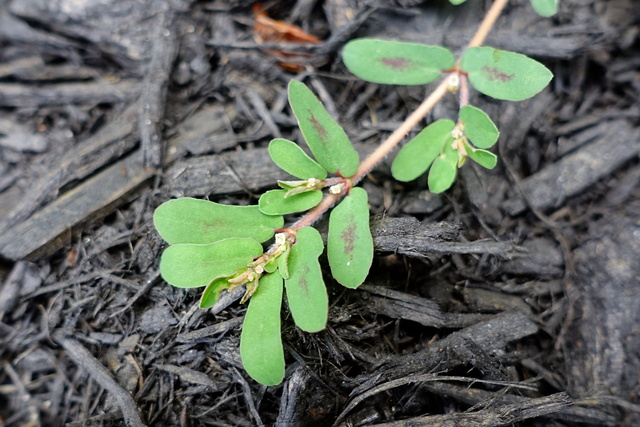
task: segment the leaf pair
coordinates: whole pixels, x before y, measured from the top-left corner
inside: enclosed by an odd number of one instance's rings
[[[359,157],[345,133],[336,121],[332,118],[318,99],[303,83],[293,80],[288,87],[289,101],[304,138],[316,160],[312,159],[294,142],[284,139],[273,139],[269,145],[269,153],[274,163],[286,172],[305,181],[299,184],[301,188],[293,189],[281,184],[284,189],[268,191],[259,199],[259,207],[263,213],[271,215],[281,215],[304,211],[313,208],[322,200],[321,181],[327,177],[327,172],[338,173],[345,178],[354,175],[359,165]]]
[[[449,189],[455,179],[458,167],[462,165],[467,156],[486,168],[492,169],[498,163],[495,154],[483,149],[492,147],[498,139],[499,133],[496,127],[487,114],[475,107],[469,105],[461,108],[457,125],[451,120],[445,119],[439,120],[429,125],[402,148],[394,160],[391,170],[394,178],[400,181],[411,181],[417,178],[429,169],[428,185],[431,192],[440,193]]]
[[[251,299],[246,313],[241,336],[240,351],[244,368],[253,379],[265,385],[279,384],[284,376],[285,365],[281,337],[280,318],[283,284],[286,289],[286,296],[292,316],[297,326],[308,332],[317,332],[325,328],[328,315],[328,297],[318,259],[323,251],[324,245],[319,232],[311,227],[305,227],[298,231],[295,244],[291,248],[287,261],[287,267],[261,277],[259,285]]]
[[[210,286],[209,295],[215,290],[219,293],[221,282],[214,283],[214,279],[231,275],[248,264],[263,252],[262,243],[273,237],[275,230],[281,228],[284,223],[283,217],[266,215],[259,210],[258,206],[232,206],[191,198],[182,198],[165,202],[155,210],[153,219],[155,227],[159,233],[170,245],[161,256],[160,271],[163,278],[173,286],[186,288]]]
[[[374,39],[357,39],[346,44],[342,54],[344,63],[350,71],[362,79],[376,83],[407,85],[425,84],[436,80],[442,73],[455,71],[455,59],[450,51],[442,47]],[[544,89],[552,78],[552,74],[545,66],[526,56],[489,47],[474,47],[466,50],[461,57],[459,71],[466,74],[472,86],[485,95],[498,99],[514,101],[519,101],[530,98]]]

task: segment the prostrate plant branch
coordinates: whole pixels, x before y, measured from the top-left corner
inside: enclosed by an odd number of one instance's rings
[[[240,337],[240,355],[246,371],[255,380],[265,385],[278,385],[285,377],[285,360],[281,331],[281,306],[285,295],[293,321],[303,332],[316,333],[326,328],[329,311],[329,299],[319,259],[325,250],[332,277],[345,288],[355,289],[365,282],[374,260],[374,242],[371,234],[369,200],[366,190],[356,185],[412,131],[448,92],[457,94],[460,108],[456,118],[444,118],[433,121],[403,145],[391,163],[391,175],[399,182],[413,181],[427,174],[428,189],[436,195],[448,190],[454,182],[459,168],[469,159],[488,169],[494,169],[499,158],[489,150],[497,143],[500,132],[487,113],[469,103],[469,87],[495,99],[519,102],[536,95],[548,85],[553,75],[544,65],[524,55],[481,45],[506,4],[506,0],[495,0],[470,43],[457,60],[451,51],[440,46],[365,38],[348,41],[341,52],[344,65],[356,76],[371,83],[398,85],[422,85],[443,79],[410,116],[362,162],[349,137],[316,96],[304,83],[292,79],[287,88],[289,103],[311,156],[296,143],[279,137],[269,142],[268,153],[275,164],[295,180],[278,180],[279,188],[262,193],[257,205],[244,206],[224,205],[200,199],[182,198],[166,201],[154,211],[154,226],[169,246],[163,251],[159,266],[162,277],[171,285],[182,288],[203,288],[199,306],[204,310],[216,304],[222,291],[246,285],[243,303],[250,298]],[[312,224],[331,207],[326,242]],[[309,212],[288,228],[284,228],[286,214]],[[555,11],[546,0],[530,0],[547,14]],[[265,252],[263,244],[275,237],[274,243]]]
[[[439,84],[436,88],[418,107],[380,146],[361,163],[356,173],[349,180],[351,185],[346,185],[339,194],[327,194],[321,202],[291,226],[290,229],[297,230],[313,224],[344,195],[356,184],[366,176],[381,160],[385,158],[398,143],[432,110],[448,91],[449,87],[449,79],[447,78]],[[509,0],[496,0],[487,12],[482,22],[467,47],[468,48],[481,46]],[[468,88],[466,76],[460,73],[461,93],[461,101],[468,101]]]

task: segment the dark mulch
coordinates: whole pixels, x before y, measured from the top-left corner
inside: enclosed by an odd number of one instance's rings
[[[634,0],[561,0],[561,12],[551,20],[537,17],[525,0],[512,1],[489,38],[490,45],[533,55],[551,68],[556,76],[547,90],[525,103],[496,102],[477,95],[472,101],[489,112],[501,129],[499,166],[491,172],[465,164],[453,189],[440,197],[427,193],[423,181],[403,185],[391,179],[387,161],[362,182],[370,195],[377,255],[369,278],[360,290],[346,290],[327,279],[332,304],[328,329],[318,334],[301,333],[284,311],[283,332],[288,368],[283,386],[263,388],[246,375],[239,362],[238,341],[244,310],[235,291],[210,311],[197,310],[198,292],[171,288],[158,275],[158,257],[165,245],[151,226],[152,209],[173,196],[194,196],[227,203],[248,204],[282,177],[266,155],[266,145],[273,136],[301,139],[286,103],[286,83],[293,77],[312,85],[364,155],[372,150],[424,97],[430,88],[385,87],[361,82],[348,74],[337,54],[345,41],[361,35],[443,44],[457,51],[467,43],[489,1],[472,0],[457,9],[444,1],[397,0],[391,3],[342,0],[269,2],[271,16],[298,24],[325,41],[314,48],[286,46],[304,57],[302,71],[296,74],[281,69],[270,51],[253,40],[251,1],[188,0],[90,1],[11,0],[0,4],[0,422],[7,426],[66,425],[198,425],[361,426],[638,425],[640,421],[640,168],[640,107],[640,10]],[[428,118],[452,117],[457,105],[448,97]]]

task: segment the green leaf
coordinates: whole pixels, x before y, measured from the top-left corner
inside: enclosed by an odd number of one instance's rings
[[[184,288],[207,286],[214,278],[221,276],[228,276],[232,274],[238,269],[246,266],[256,257],[263,253],[262,245],[258,241],[248,238],[231,238],[208,244],[177,244],[168,247],[161,256],[160,265],[160,271],[163,279],[173,286]]]
[[[443,119],[432,123],[420,132],[399,151],[392,164],[391,170],[393,177],[397,180],[405,182],[411,181],[417,178],[427,170],[435,159],[442,151],[444,144],[452,141],[451,132],[456,124],[452,121],[447,119]]]
[[[459,5],[464,3],[467,1],[465,0],[449,0],[451,4],[455,5]]]
[[[496,126],[488,115],[483,111],[471,105],[467,105],[460,110],[459,117],[464,126],[464,133],[475,146],[481,148],[488,148],[494,145],[497,141],[499,136],[499,132]]]
[[[268,149],[271,158],[275,164],[286,172],[298,178],[305,180],[310,178],[325,179],[327,175],[327,171],[315,161],[308,156],[296,143],[285,139],[275,139],[270,142]]]
[[[297,232],[296,241],[291,248],[288,263],[289,278],[285,280],[285,284],[288,302],[294,321],[299,328],[307,332],[317,332],[325,328],[328,315],[328,297],[318,259],[325,247],[318,231],[311,227],[304,227]]]
[[[344,177],[349,177],[355,174],[359,165],[359,157],[344,131],[329,114],[324,107],[307,86],[298,81],[292,80],[289,84],[289,101],[302,133],[314,156],[318,163],[328,171],[332,173],[339,173]]]
[[[429,172],[428,181],[429,190],[435,194],[441,193],[450,188],[454,181],[457,173],[458,151],[450,147],[452,145],[448,143],[444,145],[443,153],[436,158]]]
[[[461,61],[461,70],[467,73],[470,82],[478,91],[493,98],[514,101],[520,101],[530,98],[544,89],[553,77],[552,73],[542,64],[524,55],[488,47],[474,47],[468,49],[463,53]]]
[[[465,149],[467,153],[468,157],[475,161],[475,162],[488,169],[492,169],[496,166],[497,162],[497,156],[489,151],[481,149],[476,149],[465,143]]]
[[[261,242],[269,240],[274,234],[274,230],[283,227],[284,219],[280,216],[271,216],[261,213],[258,206],[238,206],[224,205],[204,200],[189,198],[181,198],[165,202],[155,210],[153,218],[154,224],[159,234],[170,244],[184,243],[197,244],[206,244],[233,237],[249,237]]]
[[[221,291],[228,288],[232,285],[228,282],[229,276],[223,276],[216,278],[208,284],[202,294],[200,299],[199,308],[204,309],[210,308],[218,301]]]
[[[280,384],[284,378],[285,370],[284,354],[281,336],[281,308],[283,287],[282,283],[283,279],[277,273],[265,275],[261,278],[257,289],[250,300],[243,324],[240,342],[240,353],[243,365],[248,374],[259,383],[269,386]]]
[[[453,54],[448,50],[442,47],[411,43],[362,38],[350,41],[345,46],[342,52],[342,57],[345,64],[352,73],[364,80],[376,83],[400,85],[422,85],[433,81],[440,77],[442,71],[453,68],[455,60]]]
[[[289,270],[289,266],[288,262],[291,251],[289,247],[283,254],[278,257],[278,271],[283,278],[285,279],[289,279],[290,275]]]
[[[558,1],[556,0],[530,0],[532,6],[535,11],[540,15],[544,17],[548,17],[552,16],[557,13]]]
[[[279,261],[279,257],[272,257],[264,266],[264,270],[268,273],[274,273],[278,268]]]
[[[263,194],[259,200],[259,208],[264,214],[271,215],[282,215],[309,210],[317,205],[323,199],[323,193],[319,190],[315,190],[285,197],[289,190],[270,190]]]
[[[368,198],[365,190],[355,186],[350,192],[330,214],[327,244],[327,254],[332,274],[339,283],[348,288],[356,288],[362,284],[367,276],[372,264],[373,256],[373,240],[370,232]]]

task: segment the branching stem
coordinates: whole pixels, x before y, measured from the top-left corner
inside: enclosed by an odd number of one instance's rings
[[[448,82],[446,78],[436,88],[404,122],[370,155],[360,165],[355,175],[349,178],[354,186],[361,180],[383,159],[387,156],[396,145],[425,117],[444,96],[448,89]],[[509,0],[496,0],[487,12],[482,22],[466,48],[481,46]],[[327,194],[319,204],[296,222],[289,228],[296,230],[312,225],[316,221],[342,197],[348,192],[350,186],[346,186],[340,194]],[[466,76],[461,76],[463,86],[461,95],[465,96],[464,92],[468,92]]]

